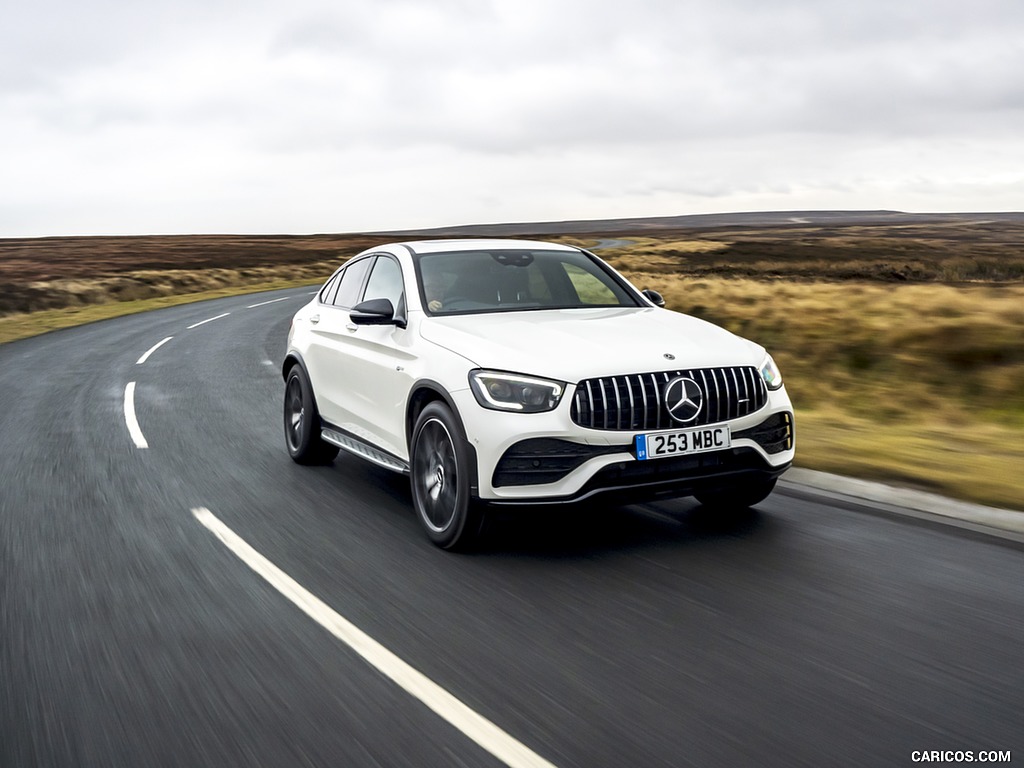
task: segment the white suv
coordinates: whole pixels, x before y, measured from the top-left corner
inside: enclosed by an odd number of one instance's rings
[[[480,531],[486,506],[578,502],[599,494],[614,494],[626,502],[658,497],[693,495],[707,507],[739,509],[763,501],[795,457],[792,407],[776,365],[763,347],[704,321],[665,309],[658,293],[638,290],[601,259],[582,249],[549,243],[505,240],[436,240],[385,245],[362,252],[340,267],[292,321],[283,368],[285,381],[284,426],[289,455],[300,464],[331,462],[341,449],[410,477],[414,508],[431,541],[444,548],[467,547]]]

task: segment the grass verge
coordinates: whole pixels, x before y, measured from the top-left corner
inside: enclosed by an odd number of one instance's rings
[[[306,286],[312,284],[308,278],[300,279],[279,279],[242,286],[225,287],[178,295],[173,295],[119,302],[111,302],[9,315],[0,317],[0,344],[42,334],[51,331],[182,304],[237,295]]]
[[[735,279],[688,279],[675,276],[635,273],[629,276],[636,284],[661,290],[670,308],[702,317],[765,345],[780,365],[797,413],[797,463],[808,468],[914,487],[990,505],[1024,511],[1024,285],[950,287],[942,284],[806,283]]]

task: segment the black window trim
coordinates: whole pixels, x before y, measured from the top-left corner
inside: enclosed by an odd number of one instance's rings
[[[333,306],[323,300],[325,293],[329,293],[329,289],[333,287],[332,283],[337,279],[340,280],[340,273],[347,267],[347,263],[335,270],[332,274],[323,284],[317,292],[317,301],[322,306]]]
[[[366,261],[371,261],[376,254],[369,254],[351,259],[337,269],[328,282],[337,274],[340,290],[340,283],[343,278],[342,273],[346,271],[352,266],[358,263]],[[372,263],[363,275],[361,283],[356,293],[357,297],[361,297],[366,288],[366,284],[369,274],[372,269]],[[333,302],[329,303],[323,302],[318,292],[318,301],[322,307],[346,310],[352,307],[344,307]],[[337,296],[338,291],[336,289],[333,295]]]

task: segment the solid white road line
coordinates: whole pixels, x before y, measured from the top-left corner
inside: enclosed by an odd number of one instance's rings
[[[136,382],[129,382],[125,390],[124,407],[125,418],[128,430],[137,448],[146,449],[149,447],[147,442],[140,428],[135,412],[134,401],[134,397]]]
[[[140,365],[146,362],[149,357],[160,347],[170,341],[174,337],[167,337],[156,344],[140,357],[136,364]]]
[[[283,301],[293,298],[289,296],[267,301],[266,301],[251,305],[246,306],[246,308],[254,308]]]
[[[187,329],[192,329],[202,325],[227,316],[231,313],[223,313],[223,314],[213,317],[207,319],[196,323],[187,327]]]
[[[359,629],[304,588],[254,549],[208,510],[202,507],[192,509],[193,515],[245,563],[310,617],[357,653],[367,662],[491,754],[513,768],[554,768],[553,764],[544,759],[469,707]]]

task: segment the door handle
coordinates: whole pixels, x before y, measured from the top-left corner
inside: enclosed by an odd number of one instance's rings
[[[358,330],[358,326],[354,324],[347,324],[345,329],[352,333],[356,332]]]
[[[315,324],[319,323],[320,319],[320,315],[314,315],[309,318],[310,323],[315,325]]]

